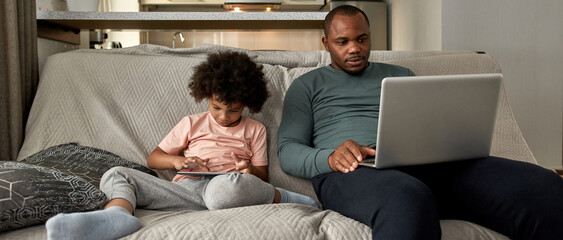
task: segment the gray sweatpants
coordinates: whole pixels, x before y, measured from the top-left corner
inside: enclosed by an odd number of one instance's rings
[[[108,199],[122,198],[130,202],[134,208],[140,208],[156,210],[213,210],[246,206],[273,203],[275,188],[268,183],[251,174],[232,173],[198,179],[184,179],[177,182],[168,181],[137,170],[123,167],[114,167],[106,172],[103,176],[100,183],[100,189],[107,195]]]

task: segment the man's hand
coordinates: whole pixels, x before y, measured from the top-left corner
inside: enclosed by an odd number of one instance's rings
[[[206,165],[208,160],[206,158],[205,160],[200,158],[196,156],[190,156],[175,162],[174,165],[176,169],[176,170],[189,169],[199,168],[203,171],[209,171],[209,169]]]
[[[371,156],[375,155],[375,149],[365,146],[360,145],[352,140],[347,140],[339,146],[329,157],[328,161],[331,168],[335,171],[340,171],[344,173],[347,173],[356,169],[359,165],[358,163],[362,161],[366,156],[371,155]]]

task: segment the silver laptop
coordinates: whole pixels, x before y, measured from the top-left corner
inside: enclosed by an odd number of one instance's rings
[[[398,77],[385,78],[382,83],[380,108],[376,150],[376,158],[366,159],[360,165],[383,168],[444,162],[479,158],[489,156],[490,152],[502,78],[502,74],[470,74],[466,75],[453,75]]]

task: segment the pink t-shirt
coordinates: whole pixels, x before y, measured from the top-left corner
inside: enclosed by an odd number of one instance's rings
[[[235,161],[231,156],[231,152],[235,153],[239,159],[248,159],[253,166],[267,166],[266,133],[264,125],[255,120],[242,116],[238,125],[234,127],[227,127],[219,126],[209,112],[205,112],[184,117],[171,131],[162,141],[158,146],[168,154],[173,155],[179,155],[182,150],[184,156],[197,156],[203,159],[209,159],[207,166],[212,172],[227,172],[235,170]],[[183,175],[176,175],[173,180],[176,182],[187,177]],[[181,171],[203,171],[197,167],[193,169],[186,169]]]

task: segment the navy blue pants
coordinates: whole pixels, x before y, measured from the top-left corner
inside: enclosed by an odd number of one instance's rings
[[[532,164],[494,157],[483,159],[379,170],[374,168],[360,167],[354,171],[346,174],[335,172],[318,175],[313,178],[313,185],[316,193],[324,208],[332,210],[363,223],[372,228],[372,239],[441,239],[440,219],[454,219],[470,221],[493,230],[514,239],[563,239],[563,179],[554,172]]]

